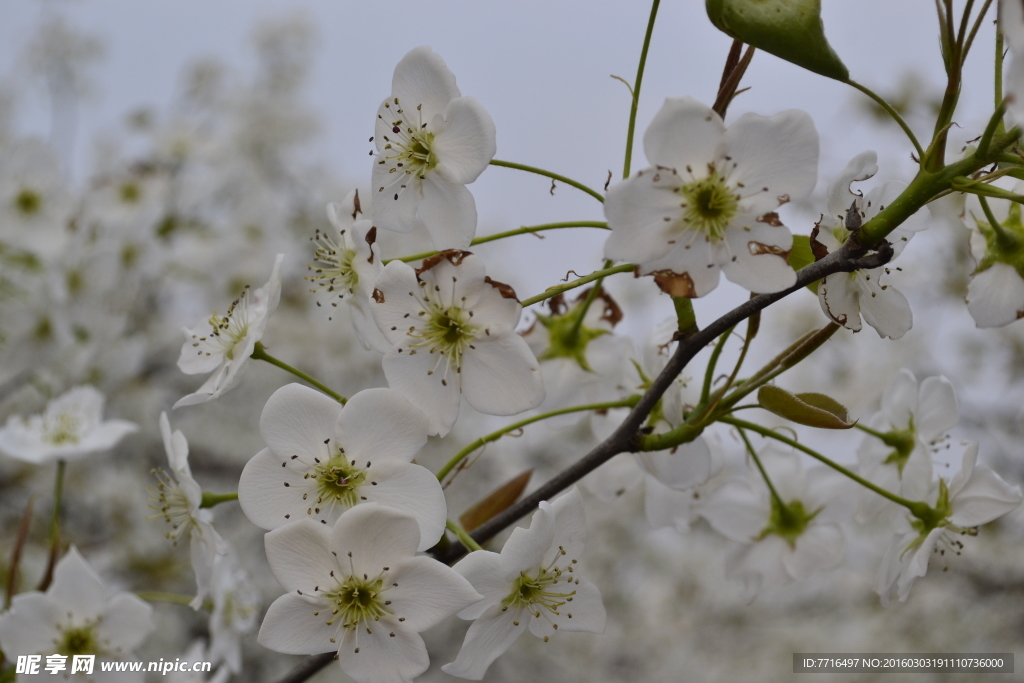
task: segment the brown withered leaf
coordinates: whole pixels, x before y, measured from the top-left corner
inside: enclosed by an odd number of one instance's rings
[[[770,212],[756,218],[757,222],[765,223],[773,227],[783,227],[784,224],[781,221],[779,215],[775,212]]]
[[[362,213],[361,205],[357,188],[354,195],[354,210],[352,215],[352,219],[356,221],[358,214]]]
[[[372,297],[375,302],[379,304],[385,302],[385,298],[383,292],[380,290],[375,288],[372,293]]]
[[[368,259],[368,263],[373,263],[374,259],[374,255],[372,247],[375,242],[377,233],[377,229],[374,225],[367,233],[365,237],[365,241],[371,248],[370,255]]]
[[[466,257],[472,255],[472,252],[461,250],[452,249],[440,252],[423,260],[420,268],[415,271],[417,276],[441,263],[442,261],[447,260],[455,266],[459,266]]]
[[[810,234],[810,248],[816,260],[820,260],[826,257],[829,253],[827,247],[816,239],[819,233],[819,226],[817,223]]]
[[[485,276],[484,281],[499,291],[500,295],[504,298],[519,301],[516,294],[511,286],[491,279],[489,276]]]
[[[778,246],[765,244],[758,242],[752,241],[747,244],[751,255],[773,254],[787,259],[789,255],[789,250],[784,250]]]
[[[601,299],[605,304],[602,312],[601,319],[608,323],[613,327],[621,321],[623,317],[622,309],[606,290],[602,289],[597,293],[597,298]],[[592,288],[587,288],[580,293],[575,299],[575,303],[579,303],[585,301]]]
[[[468,533],[477,528],[512,505],[524,491],[530,480],[533,470],[530,468],[493,491],[462,514],[459,519],[461,525]]]

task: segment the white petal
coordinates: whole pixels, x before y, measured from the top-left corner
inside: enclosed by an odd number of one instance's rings
[[[395,67],[392,84],[392,95],[400,98],[400,105],[408,112],[412,112],[421,104],[424,117],[428,120],[435,115],[443,112],[450,101],[461,96],[455,77],[442,58],[427,46],[419,46],[409,51]]]
[[[90,453],[109,450],[115,446],[126,435],[138,431],[138,424],[123,420],[109,420],[99,424],[81,439],[77,445],[83,455]]]
[[[388,164],[381,163],[382,159],[374,157],[371,180],[373,192],[374,204],[373,210],[374,222],[378,227],[395,232],[406,233],[412,231],[416,223],[416,213],[423,196],[421,181],[400,173],[388,173],[394,167]],[[404,181],[408,187],[402,188],[400,184]],[[378,133],[377,139],[382,141],[382,135]]]
[[[310,507],[307,501],[302,500],[303,493],[315,494],[316,488],[295,469],[281,466],[287,459],[279,458],[268,449],[263,449],[246,464],[240,478],[238,492],[241,509],[252,523],[264,529],[272,529],[307,517],[306,510]],[[318,520],[330,518],[326,512],[314,518]]]
[[[745,482],[727,482],[711,494],[700,510],[700,514],[708,521],[715,530],[734,541],[748,543],[755,539],[768,524],[770,511],[770,506]]]
[[[511,593],[513,586],[503,573],[500,554],[488,551],[476,551],[470,553],[453,566],[453,570],[463,576],[483,598],[458,613],[459,618],[469,620],[477,619],[491,606],[498,603]]]
[[[308,519],[304,519],[269,531],[265,536],[265,546],[268,563],[276,579],[286,591],[314,595],[314,589],[322,583],[326,584],[332,581],[331,572],[337,568],[337,561],[330,554],[329,546],[332,529]]]
[[[273,454],[284,459],[296,454],[307,458],[329,456],[331,450],[324,440],[335,436],[335,426],[343,407],[334,400],[313,389],[295,383],[279,388],[268,400],[260,418],[260,432]]]
[[[930,558],[940,537],[945,532],[941,527],[932,530],[918,548],[907,553],[907,558],[903,562],[900,574],[896,581],[898,597],[901,602],[907,600],[912,584],[916,578],[922,577],[926,574]]]
[[[366,471],[367,479],[358,492],[369,502],[377,502],[408,514],[415,518],[420,530],[418,550],[425,551],[437,543],[444,532],[447,510],[444,494],[439,481],[428,469],[416,464],[382,460],[376,462]]]
[[[699,518],[697,504],[700,500],[700,493],[699,489],[680,491],[667,487],[652,476],[647,476],[645,480],[645,515],[652,528],[657,529],[669,527],[674,529],[679,533],[686,533],[689,529],[691,524]]]
[[[832,524],[812,524],[796,539],[796,548],[782,556],[783,562],[787,570],[794,579],[802,580],[814,572],[833,568],[842,564],[845,548],[845,538],[839,526]]]
[[[433,627],[449,616],[482,599],[480,595],[467,580],[447,566],[429,557],[418,556],[399,561],[393,568],[387,579],[393,585],[386,590],[385,597],[392,602],[391,608],[397,617],[405,617],[405,625],[414,631],[420,632]]]
[[[349,458],[358,462],[366,460],[394,460],[409,463],[426,443],[427,423],[426,417],[397,392],[389,389],[375,388],[361,391],[352,396],[337,418],[337,432],[339,440]]]
[[[60,632],[57,626],[65,617],[66,612],[60,604],[39,592],[30,592],[13,596],[11,610],[0,614],[0,642],[8,656],[38,653],[43,654],[52,654],[54,642],[59,640]]]
[[[724,160],[728,157],[733,170],[728,175],[730,185],[735,186],[742,182],[744,197],[741,204],[748,212],[758,215],[772,211],[785,201],[802,199],[813,190],[816,182],[819,150],[818,136],[812,118],[803,111],[792,109],[768,117],[747,113],[731,124],[721,139],[718,158]]]
[[[628,179],[611,187],[607,194],[604,209],[611,232],[604,246],[604,254],[607,259],[626,262],[646,263],[662,256],[672,248],[673,242],[680,243],[689,241],[680,224],[683,213],[676,190],[684,183],[672,170],[648,168]]]
[[[416,225],[425,228],[430,235],[434,248],[439,250],[450,249],[462,249],[468,247],[476,233],[477,223],[477,210],[473,196],[464,184],[455,182],[438,173],[429,173],[422,182],[423,193],[416,210]]]
[[[356,629],[348,634],[343,646],[337,651],[342,671],[358,683],[409,683],[429,667],[429,657],[422,639],[416,632],[395,620],[382,620],[373,626],[369,634],[365,628]]]
[[[555,526],[553,539],[549,550],[562,552],[567,558],[579,558],[582,554],[585,542],[587,528],[583,500],[577,487],[574,486],[552,502],[551,508],[555,515]]]
[[[819,303],[823,312],[834,322],[857,333],[862,329],[860,313],[859,296],[859,288],[854,280],[854,275],[843,273],[834,273],[821,280],[818,286]]]
[[[483,259],[469,252],[456,252],[432,262],[432,266],[418,274],[419,296],[427,305],[423,307],[428,309],[430,302],[445,307],[455,306],[476,311],[479,298],[488,291],[495,288],[485,286],[486,273]],[[506,325],[510,331],[518,320],[518,313],[511,312],[508,320],[502,320],[501,324]],[[474,323],[493,323],[493,320],[479,321],[474,318]],[[513,308],[520,308],[516,302],[512,299],[511,304]]]
[[[586,490],[592,493],[605,502],[611,502],[641,481],[643,477],[643,471],[638,465],[637,459],[632,453],[620,453],[583,478],[580,483]]]
[[[796,281],[796,274],[785,258],[792,245],[792,236],[785,227],[777,227],[754,221],[749,221],[745,224],[735,224],[726,229],[725,238],[730,256],[718,263],[729,280],[755,293],[769,293],[783,290],[794,285]]]
[[[908,426],[911,418],[917,412],[918,383],[913,373],[905,368],[900,370],[883,395],[882,402],[882,412],[893,428],[903,429]]]
[[[496,152],[495,127],[490,115],[478,101],[471,97],[461,97],[451,101],[445,111],[444,122],[436,131],[431,150],[439,158],[435,171],[446,175],[452,182],[465,185],[474,182],[487,167]]]
[[[968,309],[979,328],[1001,327],[1009,324],[1024,316],[1024,280],[1013,266],[1003,263],[995,263],[989,268],[974,275],[969,284],[967,299]]]
[[[954,388],[949,380],[942,376],[928,377],[921,383],[919,393],[919,403],[915,418],[915,424],[919,435],[927,444],[940,437],[959,422],[959,410]]]
[[[952,510],[951,521],[958,526],[965,528],[975,527],[992,521],[1018,508],[1022,500],[1020,486],[1011,486],[986,465],[977,465],[978,445],[973,443],[964,453],[961,469],[951,482],[949,491]]]
[[[348,558],[356,574],[378,575],[384,568],[414,555],[420,544],[420,531],[415,519],[410,515],[393,508],[373,503],[368,503],[355,506],[342,515],[335,524],[331,533],[329,548],[339,558]]]
[[[538,406],[543,400],[545,395],[542,377],[537,359],[522,338],[514,333],[475,340],[473,347],[463,354],[462,377],[462,390],[468,403],[480,412],[495,415],[514,415]]]
[[[379,293],[369,305],[369,309],[379,329],[392,345],[405,341],[407,329],[411,324],[409,320],[423,309],[416,294],[419,288],[415,272],[408,264],[400,261],[392,261],[382,270],[374,285]]]
[[[571,602],[567,601],[557,608],[557,614],[542,608],[529,619],[530,632],[539,638],[550,637],[559,631],[604,633],[606,615],[601,596],[596,586],[584,579],[553,582],[550,590],[557,592],[573,593]]]
[[[514,529],[501,551],[502,567],[506,577],[511,581],[521,572],[535,569],[540,566],[553,543],[555,531],[555,517],[549,506],[538,508],[534,514],[529,528],[518,527]]]
[[[907,460],[900,475],[900,486],[899,491],[902,496],[914,500],[924,500],[932,488],[933,472],[932,456],[930,452],[919,440]],[[896,465],[888,465],[889,469],[896,469]]]
[[[53,581],[46,595],[80,618],[93,619],[102,612],[106,604],[103,585],[96,573],[85,561],[73,545],[67,553],[57,564],[54,572]]]
[[[839,221],[841,223],[845,221],[846,212],[854,201],[862,196],[861,192],[854,193],[851,189],[851,183],[865,180],[874,176],[878,172],[877,155],[872,149],[859,154],[850,161],[844,169],[830,184],[828,189],[827,206],[829,222]]]
[[[668,270],[681,275],[685,274],[689,279],[689,284],[692,289],[692,298],[698,298],[706,295],[718,286],[720,272],[717,255],[722,243],[714,243],[700,235],[691,241],[692,232],[681,236],[679,242],[665,256],[639,264],[642,274],[656,273],[659,271]]]
[[[107,649],[115,649],[122,653],[130,652],[138,646],[147,638],[154,628],[152,617],[153,608],[135,595],[128,593],[119,593],[108,601],[96,629],[96,634],[99,640],[104,643]]]
[[[502,612],[501,605],[495,605],[473,623],[467,633],[462,647],[455,661],[443,666],[442,670],[451,675],[471,680],[481,680],[492,662],[509,648],[527,628],[528,613],[520,614],[511,609]]]
[[[452,370],[446,372],[446,361],[435,353],[430,353],[422,349],[411,349],[397,345],[383,357],[383,369],[390,388],[399,392],[415,406],[424,412],[429,420],[428,433],[443,436],[448,434],[458,417],[461,402],[460,379],[461,375]]]
[[[640,454],[640,460],[645,470],[665,485],[678,490],[686,489],[706,482],[711,475],[711,454],[706,442],[701,436],[693,441],[682,445],[672,451],[645,452]]]
[[[691,97],[687,96],[680,98],[667,98],[644,133],[644,147],[647,158],[652,165],[675,169],[681,173],[689,166],[701,177],[706,173],[707,164],[713,161],[716,147],[725,130],[721,117],[709,107]]]
[[[869,271],[857,271],[855,280],[861,289],[859,299],[860,309],[865,321],[874,328],[881,338],[900,339],[911,329],[913,321],[912,311],[906,298],[900,291],[889,285],[882,289],[878,280],[882,275],[882,268]]]
[[[289,654],[313,654],[337,650],[341,634],[346,632],[336,624],[327,626],[329,608],[325,602],[313,601],[290,592],[275,600],[268,609],[257,638],[258,642],[265,647],[274,651]],[[313,611],[321,611],[321,615],[314,615]],[[330,642],[332,638],[337,639],[335,643]]]

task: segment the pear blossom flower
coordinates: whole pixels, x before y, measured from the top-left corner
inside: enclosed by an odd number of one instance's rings
[[[186,438],[179,429],[172,433],[166,413],[161,413],[160,428],[171,474],[161,470],[154,471],[158,481],[156,490],[151,489],[151,508],[158,511],[157,517],[163,517],[170,527],[165,535],[176,543],[185,535],[189,536],[191,561],[197,584],[197,594],[189,606],[198,610],[209,593],[216,557],[228,551],[226,543],[212,525],[213,513],[211,509],[201,509],[202,489],[192,476],[188,460],[189,447]]]
[[[0,429],[0,451],[14,458],[35,464],[41,464],[56,460],[73,460],[113,448],[124,436],[137,430],[137,424],[123,420],[103,420],[104,395],[90,385],[73,388],[50,402],[43,413],[25,419],[17,415],[9,417],[4,427]]]
[[[998,225],[992,225],[976,195],[968,195],[964,208],[964,220],[970,231],[970,248],[976,267],[969,284],[966,300],[968,309],[979,328],[1002,327],[1024,317],[1024,261],[1019,255],[1024,244],[1024,226],[1020,205],[1008,200],[987,197],[988,208]],[[1024,191],[1024,182],[1009,178],[996,180],[992,185],[1018,194]]]
[[[0,162],[0,221],[6,228],[4,238],[18,248],[26,249],[47,262],[57,257],[68,242],[68,227],[74,208],[72,196],[63,180],[59,162],[52,150],[39,139],[27,139],[16,143],[5,149]]]
[[[484,598],[458,613],[460,618],[474,621],[468,631],[463,645],[455,661],[441,667],[446,673],[466,679],[481,680],[492,662],[509,648],[528,627],[534,636],[547,640],[558,631],[603,633],[605,625],[605,611],[598,587],[576,575],[577,561],[584,548],[586,525],[582,497],[574,487],[552,503],[542,502],[534,515],[529,528],[515,528],[500,554],[487,551],[472,552],[454,566],[454,570],[463,575]]]
[[[882,338],[899,339],[911,329],[913,320],[910,306],[905,295],[882,280],[892,272],[887,266],[873,269],[827,275],[818,284],[819,302],[824,313],[833,321],[856,333],[862,329],[861,316]],[[905,189],[906,184],[891,181],[874,188],[865,195],[852,192],[851,183],[869,179],[878,172],[877,157],[875,151],[866,151],[855,157],[829,187],[827,199],[827,215],[823,215],[811,234],[812,247],[819,258],[840,248],[854,234],[849,228],[848,210],[854,211],[854,227],[874,217]],[[914,234],[928,227],[919,212],[904,222],[887,237],[896,258]]]
[[[976,535],[977,528],[1017,509],[1024,498],[1019,486],[1010,486],[988,466],[977,464],[978,444],[970,443],[964,453],[960,471],[954,476],[948,486],[942,478],[930,493],[930,504],[942,517],[931,525],[917,518],[902,517],[882,562],[876,582],[876,590],[880,595],[882,604],[887,605],[894,587],[900,602],[905,601],[915,580],[925,575],[932,555],[959,555],[964,545],[956,537],[962,535]]]
[[[852,516],[857,505],[847,480],[832,470],[819,466],[805,471],[798,455],[769,444],[758,455],[782,503],[771,494],[759,472],[751,472],[747,479],[729,481],[713,492],[700,508],[700,514],[722,535],[741,544],[730,553],[726,561],[726,577],[742,581],[744,598],[751,602],[761,590],[771,590],[841,564],[845,549],[845,537],[840,524]]]
[[[55,567],[53,582],[45,593],[34,591],[14,595],[10,610],[0,615],[0,646],[9,656],[35,654],[45,655],[58,654],[66,656],[69,668],[72,655],[91,654],[97,657],[92,681],[114,683],[119,681],[142,682],[145,674],[136,672],[103,672],[100,663],[104,661],[135,661],[133,650],[144,641],[153,628],[151,607],[133,594],[122,592],[107,598],[102,582],[73,545]]]
[[[208,655],[211,662],[223,661],[228,670],[236,674],[242,673],[241,637],[251,632],[255,626],[261,604],[260,592],[249,575],[240,565],[234,553],[230,551],[216,557],[212,574],[211,595],[214,606],[209,621],[210,640]]]
[[[186,374],[213,373],[197,391],[180,399],[174,404],[174,408],[202,403],[217,398],[237,385],[256,344],[263,336],[270,316],[276,309],[279,302],[281,285],[279,270],[285,254],[277,254],[270,278],[264,286],[251,292],[248,287],[242,293],[229,307],[224,316],[214,312],[209,319],[191,328],[182,328],[186,338],[177,365]]]
[[[496,152],[495,128],[491,117],[477,100],[461,95],[454,76],[441,58],[428,47],[422,46],[410,51],[395,67],[391,94],[378,109],[374,139],[377,151],[372,174],[372,184],[376,191],[374,218],[378,227],[399,232],[426,229],[436,249],[466,248],[475,235],[477,220],[475,201],[465,186],[475,181],[486,168]]]
[[[376,229],[370,219],[365,217],[357,190],[352,190],[340,204],[327,204],[327,214],[333,230],[330,234],[317,232],[313,240],[317,246],[315,254],[316,265],[307,266],[312,274],[306,277],[316,285],[311,291],[318,294],[317,307],[328,307],[331,312],[342,303],[348,304],[355,333],[365,349],[375,348],[384,353],[391,347],[376,326],[369,312],[369,299],[373,289],[373,284],[383,267],[374,247],[376,239]]]
[[[590,293],[589,289],[580,293],[572,305],[567,305],[562,295],[548,300],[551,315],[537,314],[536,321],[522,336],[538,359],[547,397],[538,409],[545,411],[581,404],[615,400],[622,394],[630,367],[629,358],[632,353],[632,344],[628,338],[614,334],[614,329],[622,317],[621,308],[603,289],[586,310],[583,320],[579,321],[580,312]],[[562,420],[555,419],[551,424],[568,423],[572,416]]]
[[[954,389],[947,378],[940,376],[927,378],[919,384],[911,370],[901,369],[883,395],[881,411],[873,416],[868,424],[871,429],[884,435],[884,439],[868,434],[858,449],[857,455],[862,475],[883,488],[911,500],[923,500],[932,488],[933,471],[931,450],[959,420],[959,411]],[[865,496],[862,515],[871,516],[890,506],[886,500],[872,493]]]
[[[411,462],[427,441],[427,418],[396,391],[380,388],[364,390],[351,397],[344,407],[321,393],[296,383],[278,389],[268,400],[260,419],[260,431],[268,447],[252,458],[243,469],[239,484],[239,502],[245,515],[260,528],[272,529],[307,518],[331,526],[346,509],[372,501],[412,514],[421,528],[420,551],[432,547],[443,534],[448,510],[439,480],[427,469]]]
[[[349,509],[330,527],[305,519],[273,530],[265,536],[267,559],[276,578],[288,592],[270,605],[259,633],[258,642],[273,651],[291,654],[336,653],[342,671],[358,683],[388,683],[409,682],[429,667],[428,652],[419,634],[481,598],[466,579],[433,558],[414,555],[421,542],[417,521],[406,513],[373,503]]]
[[[486,277],[482,261],[470,252],[449,250],[424,260],[418,271],[399,261],[388,262],[376,282],[371,310],[378,327],[393,346],[383,359],[383,368],[390,387],[400,392],[429,417],[429,433],[445,436],[458,418],[461,396],[479,412],[495,415],[513,415],[540,405],[545,395],[539,364],[524,339],[514,332],[523,310],[511,287]]]
[[[644,134],[644,149],[651,165],[610,189],[604,206],[611,233],[604,246],[607,259],[637,263],[640,274],[654,274],[660,286],[675,296],[702,297],[717,287],[720,270],[732,281],[754,292],[775,292],[794,285],[796,275],[786,260],[793,238],[774,212],[781,204],[802,198],[813,190],[817,175],[819,140],[812,120],[805,112],[790,110],[768,117],[746,113],[727,128],[718,113],[690,97],[667,99]]]

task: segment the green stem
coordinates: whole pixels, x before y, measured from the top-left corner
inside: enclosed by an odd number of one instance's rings
[[[986,198],[982,196],[978,196],[979,202],[986,217],[990,223],[991,228],[996,235],[996,239],[1002,248],[1007,250],[1014,249],[1018,246],[1018,241],[1014,236],[1007,232],[993,214]]]
[[[920,511],[922,503],[908,500],[892,493],[876,485],[810,448],[771,429],[733,417],[722,417],[720,421],[742,429],[753,431],[764,437],[777,440],[799,450],[816,459],[865,487],[897,504],[908,508],[911,512]]]
[[[525,171],[550,178],[574,187],[591,195],[599,201],[604,202],[604,197],[596,191],[581,183],[564,176],[536,167],[510,162],[493,159],[488,163],[495,166],[503,167]]]
[[[1003,103],[1003,70],[1004,52],[1003,39],[1001,31],[1001,26],[997,26],[995,44],[994,92],[994,106],[998,108]],[[984,16],[985,10],[983,9],[982,14],[978,17]]]
[[[709,398],[711,385],[713,381],[713,377],[716,366],[725,344],[735,328],[731,326],[727,331],[720,336],[713,350],[708,364],[706,370],[700,398],[700,405],[706,405]]]
[[[992,0],[986,0],[970,32],[963,49],[963,53],[965,58],[973,43],[974,39],[980,28],[987,12],[992,3]],[[997,28],[997,45],[1001,45],[1001,35]],[[1001,57],[999,63],[1001,71]]]
[[[455,534],[459,541],[471,552],[483,550],[483,548],[457,523],[451,520],[446,520],[446,527]]]
[[[763,478],[769,490],[772,497],[780,508],[786,508],[785,504],[776,490],[756,452],[743,429],[738,429],[739,434],[745,445],[748,452],[754,461]]]
[[[590,307],[600,292],[603,281],[603,278],[598,278],[595,284],[588,293],[587,297],[582,304],[578,312],[571,328],[568,334],[568,343],[574,345],[578,337],[584,319]],[[614,261],[606,260],[603,265],[602,271],[610,268]]]
[[[884,433],[866,426],[858,422],[854,424],[855,427],[864,432],[879,439],[884,441],[888,436]]]
[[[134,594],[139,598],[147,602],[159,602],[190,606],[193,596],[160,591],[139,591]],[[212,611],[214,606],[211,600],[203,600],[202,608],[206,610]]]
[[[903,130],[917,151],[918,159],[924,158],[924,150],[907,123],[893,107],[884,99],[865,86],[851,79],[846,82],[868,96],[887,112]]]
[[[62,495],[66,464],[66,460],[60,459],[57,463],[54,488],[54,499],[52,515],[50,527],[50,539],[52,547],[56,547],[59,542],[60,536],[60,516]]]
[[[290,373],[320,390],[343,405],[347,402],[346,398],[315,379],[309,375],[289,365],[267,353],[265,348],[261,342],[257,342],[251,358],[265,361]]]
[[[620,264],[620,265],[597,271],[567,283],[550,287],[540,294],[521,301],[523,308],[527,307],[588,283],[616,273],[632,272],[636,267],[632,264]]]
[[[1006,102],[998,103],[995,111],[991,117],[977,147],[978,153],[983,156],[988,155],[992,139],[995,134],[1003,128],[1003,120],[1006,110]]]
[[[543,231],[570,228],[589,228],[610,229],[606,222],[596,221],[572,221],[568,222],[553,223],[530,226],[523,226],[517,229],[475,238],[471,241],[470,246],[472,246],[523,234],[532,234]],[[386,259],[382,261],[383,266],[394,260],[406,262],[418,261],[435,255],[440,252],[435,250],[393,259]]]
[[[490,442],[496,441],[507,433],[515,431],[532,423],[560,415],[579,412],[610,409],[624,407],[633,408],[639,400],[639,395],[635,395],[626,399],[609,402],[589,404],[558,409],[526,418],[491,433],[472,442],[461,450],[446,463],[437,473],[437,477],[440,482],[461,462],[472,453]]]
[[[624,165],[623,178],[628,178],[630,173],[636,119],[640,93],[647,57],[660,0],[653,0],[638,67],[637,75],[632,90],[632,101],[628,126]]]
[[[203,492],[201,501],[200,508],[210,508],[224,502],[238,500],[238,492],[232,492],[217,493],[211,492]]]

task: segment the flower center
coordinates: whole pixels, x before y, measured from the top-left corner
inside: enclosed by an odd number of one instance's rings
[[[94,628],[94,623],[78,627],[70,627],[61,630],[61,639],[55,643],[57,653],[68,656],[84,654],[99,654],[101,650]]]
[[[318,501],[322,503],[330,501],[334,501],[348,508],[355,506],[359,499],[358,492],[360,487],[366,479],[366,472],[355,466],[344,453],[338,452],[326,462],[317,463],[311,476],[316,480]]]
[[[387,186],[381,186],[378,191],[383,192],[385,188],[400,183],[399,192],[395,193],[394,198],[408,186],[407,180],[409,176],[421,180],[425,179],[427,173],[437,166],[438,160],[432,149],[435,135],[427,129],[428,123],[422,120],[422,104],[417,105],[415,112],[410,119],[397,96],[390,101],[383,104],[392,118],[388,122],[391,127],[391,133],[383,136],[385,143],[377,163],[388,167],[388,173],[395,177]]]
[[[314,258],[316,265],[307,266],[314,273],[306,278],[317,285],[310,292],[324,291],[331,293],[339,291],[339,298],[343,299],[346,294],[355,293],[359,280],[359,276],[353,266],[356,255],[355,251],[339,245],[329,236],[317,230],[316,234],[313,240],[317,246]]]
[[[726,228],[738,211],[739,196],[726,184],[725,179],[718,175],[717,170],[712,169],[707,177],[682,186],[677,190],[683,198],[681,205],[684,210],[683,221],[688,229],[703,233],[706,237],[717,241],[722,239]]]
[[[761,540],[772,534],[780,536],[789,544],[791,548],[795,547],[797,539],[806,529],[809,523],[823,508],[807,513],[802,501],[794,500],[785,504],[779,503],[776,498],[772,496],[772,508],[769,523],[755,540]]]
[[[46,421],[44,433],[44,438],[49,442],[56,445],[67,444],[77,444],[80,439],[78,431],[81,425],[81,421],[77,416],[67,413],[61,413],[54,419]]]
[[[24,188],[19,191],[14,200],[14,204],[18,211],[27,216],[35,214],[40,211],[42,204],[42,198],[40,194],[28,188]]]
[[[457,373],[461,367],[461,356],[470,346],[480,328],[470,322],[471,313],[454,305],[443,309],[435,304],[430,304],[430,309],[426,312],[427,320],[419,329],[411,328],[408,336],[421,340],[417,343],[409,346],[413,348],[428,347],[431,353],[439,352],[442,358],[447,358],[448,367],[454,367]],[[427,374],[433,374],[433,369]]]
[[[564,590],[560,587],[555,587],[560,583],[571,589],[574,580],[571,576],[563,578],[563,574],[567,572],[571,574],[576,563],[575,559],[564,562],[565,570],[557,564],[565,557],[565,550],[559,546],[559,552],[548,566],[539,568],[534,575],[523,571],[513,584],[513,589],[502,601],[503,611],[511,608],[528,610],[534,617],[542,617],[541,609],[555,615],[560,615],[559,608],[573,600],[576,590]]]
[[[240,297],[231,303],[225,315],[220,317],[215,310],[207,322],[211,327],[211,342],[219,343],[227,360],[233,360],[236,345],[248,335],[249,330],[248,299],[249,287],[247,284]]]
[[[141,193],[139,186],[134,181],[129,181],[122,184],[119,189],[119,193],[121,201],[127,204],[134,204],[140,199]]]
[[[189,501],[179,485],[161,468],[152,470],[157,479],[157,489],[149,489],[150,495],[149,509],[157,510],[157,514],[147,518],[163,517],[166,523],[170,526],[170,530],[165,532],[165,537],[176,543],[182,536],[196,524]]]
[[[332,608],[332,617],[326,623],[331,626],[340,618],[342,627],[348,630],[354,630],[362,624],[378,621],[381,617],[393,613],[386,606],[386,601],[382,598],[383,580],[381,576],[368,579],[365,575],[361,578],[353,575],[345,578],[334,591],[323,594]]]

